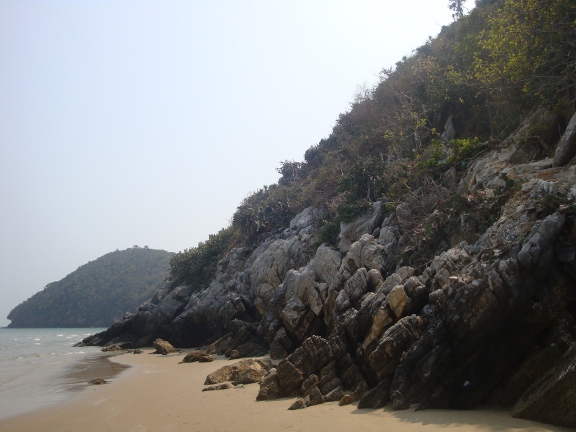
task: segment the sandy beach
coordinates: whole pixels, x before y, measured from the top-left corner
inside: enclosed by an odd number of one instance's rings
[[[133,366],[106,385],[88,386],[70,400],[48,409],[0,420],[0,432],[51,431],[69,432],[112,431],[191,431],[214,432],[237,431],[333,431],[337,430],[428,431],[479,431],[486,432],[517,431],[567,431],[571,429],[552,426],[511,417],[505,410],[450,411],[442,410],[412,411],[393,411],[389,408],[373,410],[358,410],[354,404],[342,407],[333,402],[295,411],[287,411],[293,399],[257,402],[258,385],[252,384],[239,389],[203,392],[205,376],[231,361],[219,359],[211,363],[195,363],[179,364],[184,354],[164,356],[151,354],[149,350],[140,355],[124,354],[105,360]]]

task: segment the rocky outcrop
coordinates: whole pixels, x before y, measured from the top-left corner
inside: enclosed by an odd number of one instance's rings
[[[576,154],[576,114],[574,114],[571,119],[566,130],[563,135],[557,147],[554,157],[554,166],[564,166],[572,160]]]
[[[182,363],[186,363],[201,362],[201,363],[214,361],[216,359],[211,355],[207,354],[205,351],[201,350],[194,350],[189,353],[183,358]]]
[[[576,393],[574,389],[576,389],[576,344],[573,344],[566,352],[538,381],[534,383],[518,401],[512,411],[513,416],[571,427],[576,427]]]
[[[340,239],[338,246],[343,253],[347,252],[353,242],[357,241],[363,234],[368,233],[372,234],[381,224],[384,218],[384,207],[381,202],[378,201],[373,203],[371,212],[359,216],[350,222],[344,223],[341,224],[339,237]]]
[[[246,384],[258,382],[272,369],[272,364],[268,361],[256,359],[246,359],[231,365],[227,365],[220,368],[206,377],[204,385],[219,384],[230,380],[234,385],[241,384]]]
[[[177,350],[168,342],[162,339],[158,338],[159,339],[154,340],[152,344],[156,351],[154,353],[165,355],[177,352]]]
[[[126,320],[84,342],[95,344],[149,344],[159,336],[178,346],[208,345],[205,354],[221,354],[232,358],[257,356],[269,351],[271,358],[281,360],[277,365],[245,362],[241,373],[233,364],[209,376],[207,384],[259,382],[258,401],[295,396],[294,410],[332,401],[347,404],[357,400],[360,407],[378,408],[391,402],[392,408],[472,408],[486,402],[512,408],[515,415],[573,427],[574,349],[576,342],[576,215],[573,205],[576,194],[576,166],[556,167],[547,153],[531,152],[525,147],[536,134],[552,149],[557,118],[543,110],[533,116],[503,144],[485,143],[482,154],[469,161],[466,170],[452,167],[442,176],[443,184],[432,181],[413,192],[394,208],[383,202],[374,203],[373,210],[342,227],[338,248],[325,245],[312,249],[315,225],[323,212],[310,208],[297,215],[286,229],[272,234],[253,249],[237,248],[219,263],[215,279],[201,291],[168,284]]]

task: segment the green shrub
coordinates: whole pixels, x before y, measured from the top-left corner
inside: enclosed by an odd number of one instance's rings
[[[178,253],[171,258],[170,263],[171,268],[169,274],[168,279],[191,285],[194,289],[198,290],[207,287],[210,282],[215,276],[218,261],[224,257],[225,253],[229,251],[233,243],[234,237],[234,231],[232,227],[220,230],[216,235],[210,235],[207,241],[201,242],[195,247],[190,248]]]

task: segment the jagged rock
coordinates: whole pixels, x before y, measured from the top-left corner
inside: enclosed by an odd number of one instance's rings
[[[280,362],[277,367],[277,374],[279,383],[282,390],[282,395],[286,396],[291,395],[294,391],[299,390],[304,380],[302,372],[293,364],[287,358]]]
[[[307,377],[316,372],[320,372],[322,368],[329,364],[332,359],[332,352],[329,344],[324,338],[317,336],[312,336],[305,340],[303,344],[289,356],[286,360],[292,362],[296,368],[300,370],[303,376]]]
[[[501,401],[498,401],[504,406],[508,407],[513,405],[528,390],[531,385],[539,380],[546,372],[550,370],[563,354],[559,347],[555,343],[530,355],[523,363],[519,370],[515,372],[507,384]]]
[[[272,367],[262,379],[260,383],[260,389],[258,394],[256,398],[257,401],[266,400],[273,400],[281,397],[282,391],[277,375],[277,369]]]
[[[576,114],[574,114],[571,119],[559,143],[554,156],[554,166],[565,166],[576,154]]]
[[[155,353],[160,354],[166,355],[168,354],[177,352],[177,350],[168,342],[162,339],[158,338],[153,342],[153,346],[156,350]]]
[[[269,352],[267,349],[258,343],[253,342],[249,342],[240,345],[236,350],[232,350],[230,356],[231,359],[243,358],[248,357],[257,357],[265,355]],[[234,355],[231,354],[234,352]]]
[[[96,379],[90,380],[88,383],[91,385],[99,385],[106,384],[109,382],[102,378],[98,378]]]
[[[327,283],[331,284],[335,279],[342,260],[339,252],[325,245],[321,245],[317,250],[313,260],[309,263],[308,267],[314,272],[318,279]]]
[[[402,285],[398,285],[390,291],[387,301],[397,319],[401,317],[410,299],[406,294]]]
[[[257,371],[263,370],[265,372],[272,368],[271,362],[257,359],[245,359],[231,365],[227,365],[220,368],[207,376],[204,384],[207,385],[221,383],[227,381],[236,381],[240,375],[246,372],[250,369]]]
[[[420,336],[420,332],[424,329],[427,324],[427,319],[422,316],[411,315],[407,317],[403,318],[394,325],[384,332],[382,338],[375,349],[368,357],[369,364],[379,380],[383,380],[387,376],[393,373],[400,361],[402,355]]]
[[[327,402],[331,402],[340,401],[344,396],[344,392],[342,387],[337,387],[328,393],[324,395],[324,401]]]
[[[139,349],[135,349],[133,352],[133,354],[142,354],[143,352],[143,351]]]
[[[344,286],[344,290],[353,304],[356,304],[358,301],[366,291],[368,287],[368,273],[365,268],[359,268],[352,277],[348,279]]]
[[[340,240],[338,246],[341,252],[345,253],[349,250],[350,246],[362,236],[367,233],[372,233],[382,222],[384,218],[384,207],[381,202],[374,202],[372,205],[372,212],[361,215],[352,221],[347,223],[341,223],[340,234]]]
[[[251,367],[245,370],[238,373],[233,381],[233,385],[243,384],[247,384],[256,383],[260,382],[267,372],[267,370],[263,368],[256,363]]]
[[[124,349],[118,344],[110,344],[101,349],[101,351],[105,352],[120,351]]]
[[[576,344],[572,344],[570,348],[554,366],[538,381],[534,383],[515,405],[512,411],[513,416],[569,427],[576,428],[576,390]]]
[[[223,383],[219,384],[218,384],[203,388],[202,391],[207,391],[220,390],[224,390],[234,388],[234,385],[228,382]]]
[[[368,391],[363,395],[359,401],[358,407],[359,409],[366,408],[371,408],[373,409],[382,407],[386,405],[390,399],[389,396],[390,387],[391,383],[391,379],[388,377],[381,381],[373,388]]]
[[[281,327],[275,334],[274,338],[270,345],[270,357],[273,359],[282,359],[286,357],[289,353],[293,351],[294,345],[292,341],[289,337],[284,327]]]
[[[340,274],[345,274],[346,271],[350,274],[354,274],[357,270],[363,267],[380,271],[386,266],[387,260],[383,245],[379,244],[371,234],[363,234],[358,240],[353,243],[350,247],[341,263],[339,271]]]
[[[301,387],[301,391],[304,396],[306,396],[309,391],[312,387],[317,387],[319,380],[317,375],[313,374],[312,374],[303,382]]]
[[[232,332],[226,334],[212,343],[208,348],[206,352],[209,354],[213,354],[224,355],[225,353],[230,347],[232,343],[233,339]]]
[[[308,406],[312,406],[324,403],[325,401],[323,396],[317,386],[313,386],[312,388],[308,390],[307,394],[305,394],[305,400],[307,397],[309,401]]]
[[[385,215],[382,203],[377,218],[374,211],[343,227],[341,251],[322,245],[310,260],[312,235],[320,210],[308,209],[297,216],[287,228],[263,235],[253,249],[235,249],[219,263],[215,279],[206,287],[194,292],[182,285],[168,283],[133,315],[88,340],[94,344],[119,344],[122,348],[148,345],[158,336],[179,346],[209,346],[205,353],[233,356],[256,355],[269,347],[272,358],[283,359],[277,367],[246,371],[250,381],[261,380],[257,400],[302,396],[305,406],[324,401],[345,400],[343,389],[353,391],[352,399],[362,396],[359,406],[379,406],[389,399],[396,410],[415,405],[419,408],[471,408],[487,401],[520,407],[518,399],[529,400],[536,412],[551,413],[556,408],[544,403],[550,393],[544,379],[560,367],[560,359],[576,339],[574,279],[576,275],[576,216],[569,204],[576,198],[576,166],[554,168],[552,158],[526,163],[517,160],[541,157],[531,151],[516,155],[522,127],[509,141],[481,144],[482,153],[456,167],[444,183],[452,192],[459,177],[458,196],[448,200],[451,192],[434,184],[414,191],[395,211]],[[430,227],[426,224],[457,210],[441,206],[461,202],[468,208],[446,231],[437,233],[444,238],[422,256],[411,255],[413,245],[419,255],[425,253],[411,236]],[[549,388],[557,392],[552,401],[561,408],[573,395],[560,381]],[[487,213],[496,217],[486,229]],[[528,390],[535,381],[540,387]],[[464,235],[469,243],[459,242]],[[415,267],[401,266],[413,262]]]
[[[294,410],[307,408],[309,404],[309,400],[307,400],[304,398],[297,398],[295,402],[287,409],[290,410]]]
[[[352,393],[346,394],[341,398],[339,402],[339,406],[343,406],[348,405],[359,400],[360,398],[358,394],[354,392],[350,392]]]
[[[214,361],[214,357],[210,355],[208,355],[205,351],[201,350],[194,350],[189,353],[183,358],[182,363],[203,362],[210,362]]]

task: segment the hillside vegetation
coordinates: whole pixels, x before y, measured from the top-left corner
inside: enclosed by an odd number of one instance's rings
[[[301,409],[333,400],[345,405],[358,400],[358,408],[380,408],[390,403],[393,409],[469,409],[486,404],[508,408],[514,416],[576,428],[576,113],[576,3],[572,0],[478,0],[469,15],[463,15],[463,0],[448,1],[457,21],[383,73],[376,87],[362,91],[337,122],[330,136],[308,149],[302,162],[283,161],[278,183],[261,189],[240,203],[230,225],[197,246],[173,256],[168,282],[132,315],[84,341],[92,345],[146,346],[160,337],[179,347],[206,346],[207,351],[235,358],[257,356],[267,352],[280,363],[261,378],[257,401],[300,396],[291,407]]]
[[[50,283],[42,290],[13,309],[7,317],[11,322],[8,327],[102,327],[109,326],[122,318],[125,313],[133,311],[159,288],[168,274],[169,260],[175,254],[161,250],[135,247],[133,248],[109,253],[80,267],[59,281]]]
[[[348,222],[369,208],[372,201],[385,200],[389,208],[403,201],[409,193],[439,179],[451,166],[461,173],[474,157],[500,142],[517,128],[521,118],[540,107],[558,115],[556,131],[533,130],[525,144],[528,150],[536,144],[544,155],[551,155],[560,130],[565,128],[573,112],[576,92],[576,4],[570,0],[478,0],[470,15],[461,16],[462,1],[448,2],[459,19],[396,64],[394,68],[382,70],[379,84],[359,93],[348,111],[340,115],[330,136],[306,150],[303,161],[284,161],[278,169],[281,176],[277,184],[266,186],[244,200],[233,215],[231,226],[210,237],[208,241],[176,255],[172,261],[171,278],[203,287],[214,276],[217,260],[234,246],[252,245],[287,225],[294,216],[308,206],[321,207],[326,211],[316,228],[317,246],[323,243],[336,244],[341,222]],[[482,232],[493,220],[494,214],[479,214],[473,226],[464,227],[462,235],[452,235],[452,242],[462,240],[469,231]],[[406,260],[418,260],[429,245],[408,245]]]

